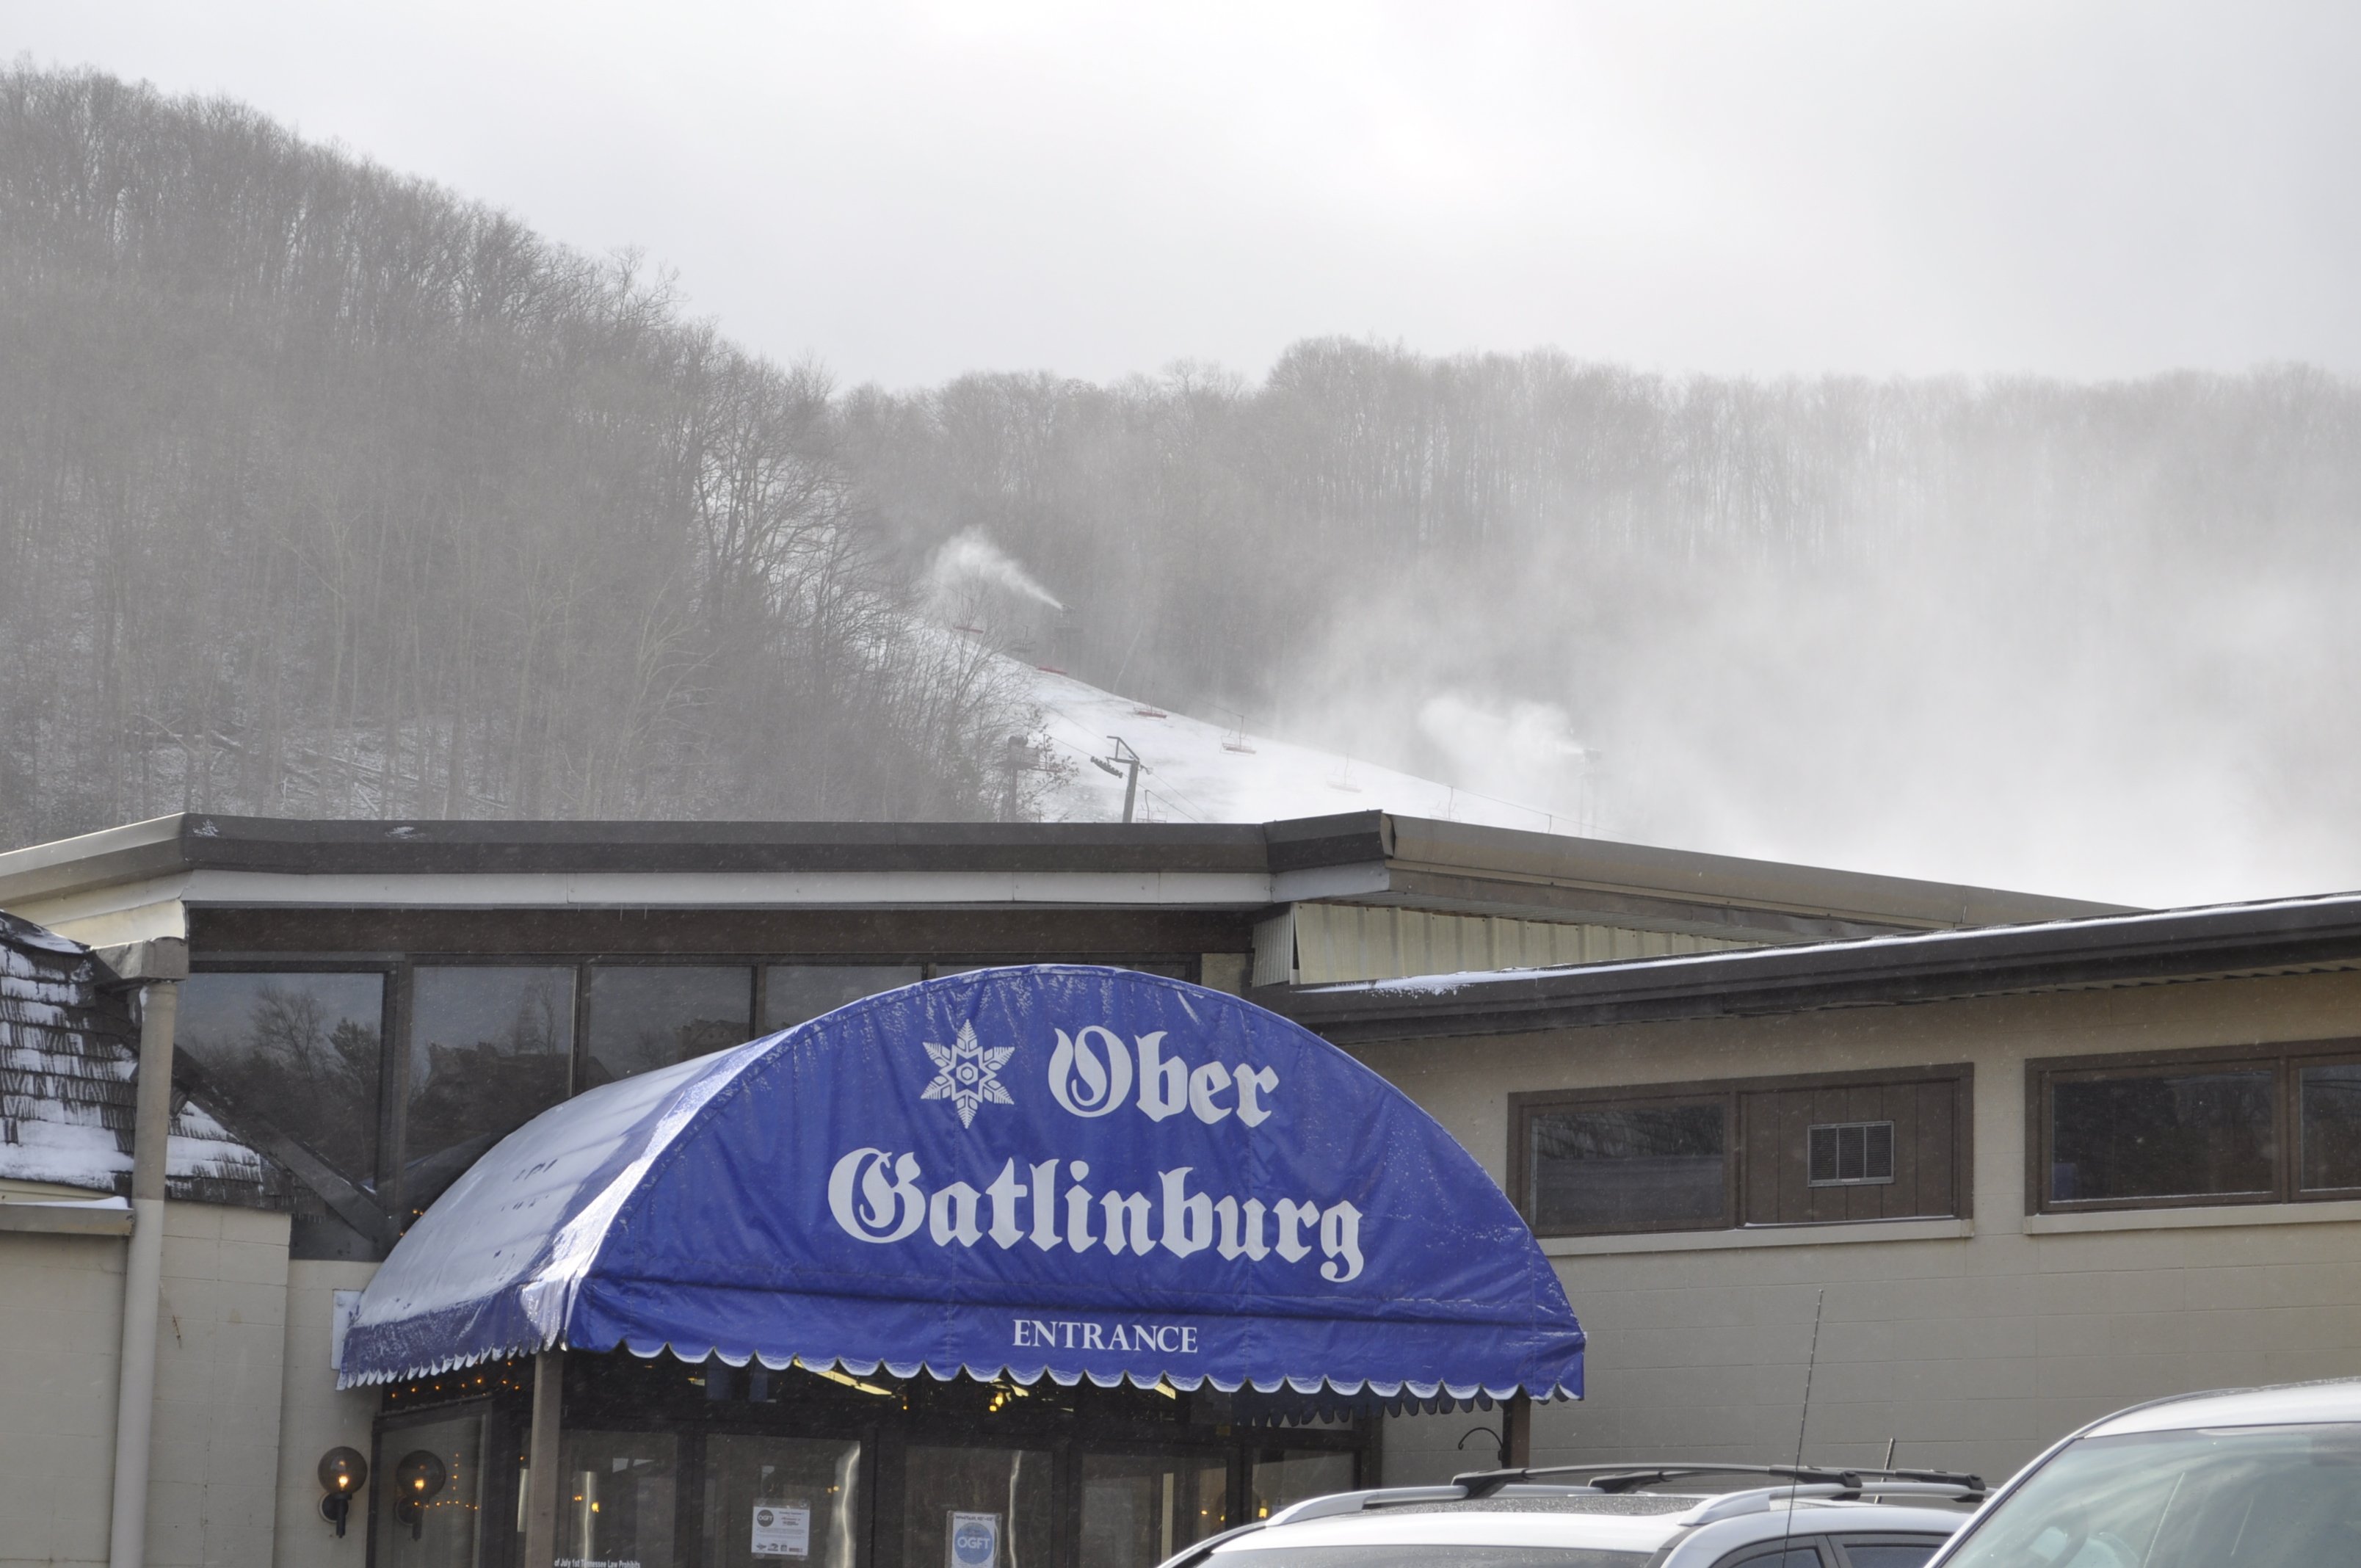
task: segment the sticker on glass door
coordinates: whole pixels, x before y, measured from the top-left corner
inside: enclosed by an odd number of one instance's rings
[[[946,1568],[997,1568],[1002,1522],[1001,1514],[954,1510],[950,1512]]]
[[[809,1557],[812,1508],[808,1499],[757,1500],[752,1510],[752,1553],[756,1556],[803,1558]]]

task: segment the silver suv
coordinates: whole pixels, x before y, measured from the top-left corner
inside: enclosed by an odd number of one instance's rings
[[[1484,1472],[1458,1476],[1448,1486],[1355,1492],[1308,1499],[1259,1522],[1209,1539],[1169,1560],[1163,1568],[1920,1568],[1984,1496],[1978,1477],[1938,1473],[1630,1464]],[[1715,1493],[1699,1483],[1733,1476],[1774,1477],[1777,1485]]]
[[[2184,1396],[2121,1411],[2065,1439],[2013,1478],[1941,1557],[1938,1568],[2308,1568],[2361,1563],[2361,1379]]]

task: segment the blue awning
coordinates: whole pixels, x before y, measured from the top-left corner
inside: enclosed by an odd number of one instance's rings
[[[1376,1074],[1301,1027],[1231,995],[1128,970],[1036,965],[950,976],[881,995],[752,1044],[595,1090],[542,1114],[487,1154],[408,1232],[364,1293],[339,1365],[343,1386],[393,1380],[557,1346],[875,1374],[1170,1386],[1434,1399],[1580,1397],[1584,1337],[1554,1272],[1499,1188],[1439,1124]]]

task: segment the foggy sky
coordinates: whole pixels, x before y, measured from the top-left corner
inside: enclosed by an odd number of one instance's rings
[[[817,356],[840,385],[928,386],[968,371],[1041,368],[1105,383],[1194,358],[1259,378],[1287,344],[1334,333],[1437,354],[1541,348],[1671,374],[2048,375],[2083,381],[2300,361],[2361,377],[2361,185],[2349,166],[2361,139],[2361,6],[2092,3],[1817,5],[61,5],[0,9],[2,47],[29,60],[239,99],[299,131],[499,207],[587,253],[638,248],[733,341],[781,359]],[[2361,848],[2343,784],[2361,771],[2361,658],[2344,589],[2361,567],[2338,518],[2227,576],[2092,547],[2044,598],[2008,577],[1992,530],[2029,526],[2003,507],[1960,536],[1990,558],[1897,560],[1880,573],[1622,585],[1583,559],[1522,562],[1511,614],[1495,583],[1419,580],[1417,603],[1346,605],[1285,709],[1253,723],[1558,810],[1603,797],[1605,832],[1696,848],[2158,904],[2361,885]],[[1026,559],[1019,596],[1073,598],[1058,560]]]
[[[2361,7],[2131,4],[1778,6],[464,5],[300,7],[212,3],[11,5],[6,45],[41,65],[92,65],[169,90],[230,93],[301,129],[510,210],[551,236],[596,253],[633,246],[676,272],[692,308],[760,352],[821,357],[842,382],[928,383],[975,368],[1038,367],[1102,380],[1199,357],[1258,376],[1283,344],[1318,333],[1373,336],[1429,352],[1540,346],[1670,372],[2044,372],[2089,378],[2297,359],[2361,372],[2361,187],[2348,166],[2361,137]]]

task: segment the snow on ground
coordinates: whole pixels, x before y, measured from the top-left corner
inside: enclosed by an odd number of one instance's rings
[[[1534,831],[1574,832],[1576,825],[1565,817],[1468,792],[1334,752],[1228,729],[1105,691],[1044,667],[1025,672],[1053,751],[1074,767],[1074,779],[1045,805],[1050,820],[1121,820],[1126,780],[1093,765],[1092,757],[1112,757],[1114,736],[1128,743],[1143,760],[1136,819],[1167,822],[1259,822],[1377,809],[1400,814]]]

